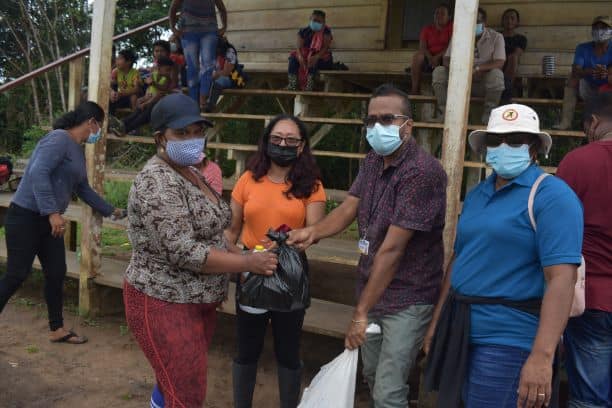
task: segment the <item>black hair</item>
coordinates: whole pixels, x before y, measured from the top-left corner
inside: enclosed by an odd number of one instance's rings
[[[219,56],[225,57],[228,50],[229,49],[233,49],[236,53],[237,55],[237,51],[236,49],[226,38],[222,36],[218,36],[217,46],[216,51],[216,55]]]
[[[168,41],[164,40],[158,40],[153,43],[153,48],[155,48],[157,46],[164,48],[164,49],[169,55],[171,52],[170,44]]]
[[[451,14],[451,9],[449,4],[445,3],[441,3],[437,5],[434,10],[435,11],[441,8],[445,8],[450,16]]]
[[[122,57],[127,61],[132,64],[136,62],[136,54],[130,49],[125,49],[120,51],[119,51],[118,55]]]
[[[297,160],[292,165],[288,177],[291,187],[284,193],[288,197],[294,197],[298,199],[308,198],[319,189],[321,177],[320,169],[318,167],[310,149],[308,132],[304,123],[298,118],[291,115],[282,114],[274,117],[266,127],[258,144],[258,150],[249,160],[247,167],[253,174],[253,178],[257,181],[266,175],[270,168],[271,164],[271,160],[267,153],[267,148],[271,132],[280,121],[289,120],[296,124],[303,142],[303,149]]]
[[[157,61],[157,65],[161,67],[162,66],[174,67],[174,62],[168,57],[160,56]]]
[[[478,9],[478,13],[482,15],[483,16],[483,20],[486,21],[487,21],[487,13],[483,8],[479,7]]]
[[[502,15],[502,21],[506,14],[513,12],[515,13],[517,17],[517,21],[520,22],[520,16],[519,11],[513,8],[509,8],[505,10]]]
[[[325,12],[321,10],[315,9],[314,11],[313,9],[312,15],[316,15],[322,17],[322,18],[326,18],[326,14]]]
[[[69,129],[79,125],[93,118],[99,123],[103,123],[105,115],[104,110],[96,103],[91,101],[87,101],[81,103],[75,110],[67,112],[56,120],[53,124],[53,129]]]
[[[612,92],[603,92],[599,93],[592,97],[587,99],[585,106],[584,113],[584,121],[590,122],[592,115],[593,115],[610,120],[612,120]]]
[[[371,95],[368,103],[373,99],[378,97],[391,96],[396,96],[402,99],[403,104],[402,113],[403,114],[411,118],[412,118],[412,112],[410,100],[409,95],[394,85],[389,83],[386,83],[376,88]]]

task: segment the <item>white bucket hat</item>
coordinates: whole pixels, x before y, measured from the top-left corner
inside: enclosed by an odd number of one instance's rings
[[[540,131],[539,118],[536,112],[531,108],[525,105],[519,104],[509,104],[495,108],[491,112],[486,130],[477,130],[470,133],[468,137],[468,141],[473,151],[479,153],[484,151],[485,137],[487,133],[500,134],[514,133],[519,132],[537,135],[541,141],[540,154],[548,155],[552,145],[552,138],[548,133]]]

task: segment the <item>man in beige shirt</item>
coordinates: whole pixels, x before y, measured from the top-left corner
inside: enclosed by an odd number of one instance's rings
[[[503,35],[487,27],[486,23],[487,17],[485,9],[479,8],[476,29],[476,46],[474,52],[474,61],[472,83],[472,96],[484,96],[484,107],[482,117],[482,123],[487,124],[491,110],[499,105],[500,100],[504,87],[504,75],[502,69],[506,60],[505,45]],[[432,86],[437,100],[438,120],[443,121],[447,96],[447,91],[449,72],[449,67],[452,44],[452,39],[443,60],[443,65],[436,68],[432,75]]]

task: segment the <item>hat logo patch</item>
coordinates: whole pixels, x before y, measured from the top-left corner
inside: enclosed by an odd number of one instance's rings
[[[507,121],[513,121],[517,119],[518,117],[518,113],[516,110],[512,109],[508,109],[502,113],[502,118]]]

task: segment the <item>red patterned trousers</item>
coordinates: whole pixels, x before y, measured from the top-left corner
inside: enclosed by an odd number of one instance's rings
[[[136,340],[155,372],[157,383],[164,397],[166,408],[202,408],[206,394],[207,364],[207,352],[214,332],[216,321],[216,304],[181,304],[162,301],[147,295],[125,282],[124,287],[124,301],[127,323]]]

